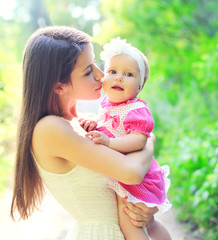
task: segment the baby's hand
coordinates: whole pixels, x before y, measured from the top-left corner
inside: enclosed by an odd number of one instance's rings
[[[86,137],[87,137],[94,141],[94,143],[99,144],[101,144],[109,147],[110,143],[110,138],[108,137],[104,134],[100,132],[96,131],[92,131],[88,133],[87,132]]]
[[[85,131],[89,132],[95,130],[96,130],[97,124],[97,122],[92,120],[80,119],[79,120],[80,125]]]

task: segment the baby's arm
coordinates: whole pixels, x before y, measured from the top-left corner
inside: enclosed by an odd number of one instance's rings
[[[97,144],[102,144],[106,146],[110,147],[110,148],[123,153],[126,153],[140,150],[144,148],[146,144],[147,140],[147,136],[141,133],[137,132],[131,132],[128,134],[127,135],[115,138],[110,138],[108,137],[104,134],[100,132],[94,131],[90,132],[85,135],[90,138],[92,140]]]

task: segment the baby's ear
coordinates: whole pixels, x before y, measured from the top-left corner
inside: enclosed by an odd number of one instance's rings
[[[139,85],[137,91],[137,95],[139,93],[141,89],[141,85]]]
[[[66,86],[64,85],[67,85],[60,82],[58,82],[55,84],[54,91],[55,93],[59,95],[60,95],[64,94]]]

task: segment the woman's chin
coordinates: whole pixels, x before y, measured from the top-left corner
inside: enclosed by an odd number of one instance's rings
[[[95,96],[88,96],[84,99],[80,99],[83,100],[87,100],[85,101],[92,100],[96,100],[100,98],[101,96],[101,92],[98,92],[100,93],[93,95]]]

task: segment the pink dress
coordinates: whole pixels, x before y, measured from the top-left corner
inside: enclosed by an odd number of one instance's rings
[[[101,103],[101,107],[99,113],[99,119],[97,129],[111,138],[115,138],[121,136],[123,136],[133,131],[136,131],[144,134],[149,138],[152,131],[154,126],[153,118],[149,110],[147,102],[139,98],[135,98],[123,103],[111,103],[107,101],[107,97],[105,97]],[[171,204],[167,198],[166,194],[168,190],[170,185],[170,181],[168,177],[169,173],[169,167],[166,165],[160,167],[156,160],[153,158],[151,167],[140,184],[136,185],[127,185],[110,178],[109,181],[109,185],[119,196],[124,197],[128,197],[127,201],[135,203],[141,202],[145,204],[149,207],[157,206],[161,212],[166,212],[171,208]]]

